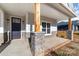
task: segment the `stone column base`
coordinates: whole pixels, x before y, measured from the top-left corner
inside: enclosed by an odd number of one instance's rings
[[[73,41],[73,31],[67,31],[67,38]]]
[[[40,33],[32,32],[30,33],[31,43],[31,50],[33,55],[36,56],[40,55],[44,55],[43,52],[44,54],[43,49],[43,43],[44,33],[38,32]]]

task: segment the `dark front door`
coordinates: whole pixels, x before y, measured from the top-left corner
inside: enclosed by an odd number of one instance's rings
[[[78,26],[78,32],[79,30],[79,24]]]
[[[11,35],[12,39],[20,39],[21,37],[21,19],[20,18],[12,17],[12,29],[11,33],[13,33]]]

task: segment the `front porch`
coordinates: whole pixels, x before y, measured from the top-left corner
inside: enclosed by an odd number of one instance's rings
[[[2,18],[0,19],[2,23],[0,23],[1,25],[5,25],[3,26],[1,26],[3,38],[2,37],[0,39],[2,40],[1,43],[1,44],[3,43],[5,44],[9,42],[10,40],[10,44],[1,52],[1,55],[40,55],[44,55],[46,50],[53,48],[53,50],[60,48],[58,47],[65,45],[62,43],[66,43],[65,44],[69,42],[71,42],[67,39],[60,38],[56,36],[57,28],[57,21],[64,19],[69,19],[69,29],[71,32],[71,26],[70,19],[73,17],[75,17],[75,15],[67,9],[62,6],[62,4],[42,4],[38,3],[32,4],[20,4],[14,3],[16,4],[0,4],[1,9],[2,7],[1,13],[2,11],[1,16]],[[5,35],[6,35],[7,39],[6,41]],[[17,48],[19,48],[23,49],[21,50]],[[28,52],[23,52],[26,50]],[[20,34],[20,36],[19,37],[17,36]],[[20,33],[19,34],[18,34],[19,31]],[[6,32],[8,34],[5,34]],[[15,46],[16,48],[14,48]],[[56,7],[57,6],[59,7]],[[15,25],[16,24],[18,25]],[[1,36],[1,33],[0,35]],[[7,51],[7,54],[6,53]],[[23,54],[20,54],[21,53]]]
[[[15,39],[17,40],[12,40],[11,42],[5,49],[1,51],[1,49],[3,49],[3,47],[0,47],[0,52],[0,56],[30,56],[28,55],[32,56],[31,48],[30,48],[29,44],[29,40],[27,39],[19,39],[21,40]],[[70,41],[71,40],[61,38],[54,36],[50,35],[52,36],[45,37],[43,40],[43,44],[40,45],[44,47],[43,48],[42,47],[43,51],[42,53],[38,54],[41,55],[43,53],[44,55],[48,54],[52,49],[53,51],[69,43]],[[4,46],[6,46],[5,44]]]

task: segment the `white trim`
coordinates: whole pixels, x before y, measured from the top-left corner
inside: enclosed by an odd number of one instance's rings
[[[4,33],[3,28],[4,27],[0,27],[0,33]]]
[[[25,19],[25,31],[27,32],[31,32],[29,31],[30,29],[30,25],[28,23],[28,15],[29,17],[28,12],[26,12]]]
[[[45,36],[48,36],[53,35],[51,33],[49,34],[45,34]]]
[[[4,13],[2,9],[0,9],[0,21],[1,19],[0,23],[1,21],[0,25],[3,25],[1,26],[0,27],[0,33],[4,33]]]
[[[73,42],[73,34],[74,34],[72,30],[71,35],[71,39]]]
[[[75,16],[72,17],[77,17],[76,13],[68,6],[67,7],[64,3],[60,3],[60,5],[61,5],[70,12]]]

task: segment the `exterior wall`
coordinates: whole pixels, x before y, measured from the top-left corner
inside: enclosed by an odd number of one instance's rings
[[[53,19],[47,17],[41,16],[41,26],[40,24],[41,28],[40,29],[42,33],[42,22],[47,22],[51,23],[51,29],[50,30],[52,34],[52,31],[57,31],[57,25],[56,27],[57,23],[56,25],[57,21]],[[33,14],[29,13],[28,14],[28,28],[27,32],[34,32],[34,18]]]
[[[34,18],[33,14],[29,13],[28,14],[28,20],[29,28],[29,32],[34,32]]]
[[[50,29],[50,31],[52,33],[53,31],[57,31],[57,21],[55,19],[49,18],[48,17],[45,17],[43,16],[41,17],[41,23],[43,22],[47,22],[50,23],[52,25],[50,26],[51,29]],[[42,25],[42,24],[41,24]],[[42,29],[42,28],[41,29]],[[42,30],[41,31],[42,31]]]
[[[7,33],[10,32],[11,34],[11,17],[14,17],[21,18],[21,38],[23,38],[22,35],[22,33],[26,31],[25,24],[25,16],[15,16],[11,14],[6,14],[5,12],[5,19],[4,23],[5,27],[4,25],[5,30],[4,28],[5,33],[9,34]]]
[[[4,41],[4,13],[0,8],[0,46]]]

